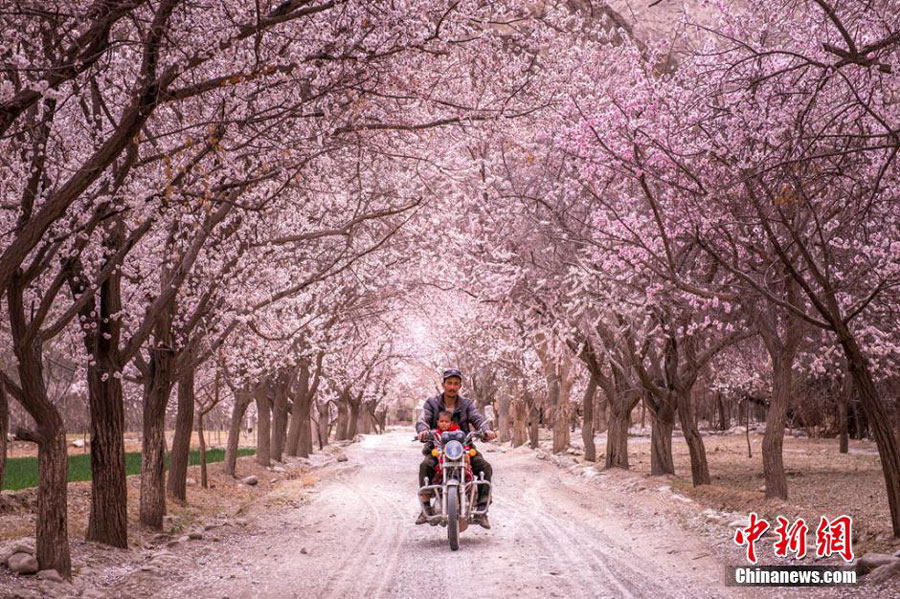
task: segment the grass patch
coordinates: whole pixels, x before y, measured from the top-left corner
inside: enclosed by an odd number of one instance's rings
[[[8,458],[5,469],[3,489],[8,490],[16,490],[38,486],[38,460],[35,456],[34,457]],[[91,480],[90,454],[81,454],[68,456],[68,482]],[[141,465],[141,452],[127,452],[125,458],[127,475],[139,474]],[[223,462],[225,453],[224,449],[209,449],[207,453],[207,463]],[[189,466],[200,465],[200,450],[191,450],[189,457]],[[255,449],[249,448],[243,448],[238,451],[238,456],[246,456],[255,454]],[[169,459],[167,455],[166,460],[166,468],[168,468]]]

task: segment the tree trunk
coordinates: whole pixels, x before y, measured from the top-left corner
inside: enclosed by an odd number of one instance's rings
[[[54,569],[64,578],[71,579],[71,563],[67,532],[67,476],[68,472],[67,453],[67,444],[62,421],[57,412],[58,420],[42,427],[47,432],[41,432],[44,439],[38,446],[38,467],[39,473],[36,557],[41,570]]]
[[[726,409],[723,397],[721,393],[716,393],[716,399],[718,410],[719,420],[718,429],[721,431],[727,431],[730,427],[730,420],[728,414],[726,413]]]
[[[569,444],[569,430],[568,425],[569,415],[566,403],[562,398],[560,376],[554,371],[552,375],[548,375],[548,404],[551,410],[552,424],[552,452],[555,454],[561,453],[567,449]]]
[[[88,368],[88,397],[91,419],[90,459],[92,476],[91,489],[91,503],[86,540],[127,549],[127,493],[124,434],[125,420],[121,380],[115,377],[109,377],[103,382],[103,373],[108,373],[110,366],[98,363],[97,368]]]
[[[674,425],[675,409],[669,402],[661,403],[659,410],[651,410],[651,476],[657,476],[675,473],[672,449],[672,440]]]
[[[357,428],[360,412],[360,398],[355,398],[349,402],[349,411],[347,433],[346,439],[354,439],[358,433],[358,428]]]
[[[91,504],[85,540],[127,549],[127,485],[125,461],[124,428],[125,424],[122,385],[118,375],[122,368],[120,354],[121,322],[116,316],[122,309],[120,286],[121,273],[117,271],[101,284],[99,294],[99,310],[94,301],[89,301],[79,313],[85,326],[89,325],[97,327],[84,335],[84,346],[95,363],[87,367],[88,402],[90,417]],[[87,292],[83,279],[75,279],[74,273],[69,283],[75,296]],[[115,248],[122,238],[114,231],[108,239],[109,246]]]
[[[272,408],[273,416],[271,450],[271,458],[280,463],[284,452],[287,424],[287,390],[288,382],[280,379],[275,383],[274,390],[274,400]]]
[[[236,476],[236,462],[238,454],[241,430],[245,412],[252,398],[249,390],[245,388],[235,391],[235,403],[232,413],[232,417],[226,444],[225,462],[224,467],[225,473],[232,476]]]
[[[295,456],[308,457],[309,452],[305,450],[311,436],[310,421],[310,399],[301,387],[294,397],[291,415],[291,419],[287,442],[287,453],[291,456]],[[302,437],[306,436],[306,443]]]
[[[609,418],[607,434],[607,441],[605,467],[610,468],[616,467],[625,469],[629,469],[628,454],[628,432],[631,408],[625,410],[625,406],[615,404],[621,402],[610,402]]]
[[[311,398],[306,405],[306,415],[300,429],[300,436],[298,446],[300,457],[309,457],[309,455],[313,453],[313,424],[310,415],[312,400]],[[325,433],[327,439],[327,427]]]
[[[689,450],[693,485],[697,486],[711,483],[704,444],[696,424],[690,388],[677,393],[677,411],[683,434]]]
[[[837,403],[839,434],[839,453],[848,454],[849,448],[848,421],[849,401],[852,390],[852,386],[849,377],[844,375]],[[900,413],[900,409],[897,409],[898,413]]]
[[[318,415],[317,424],[317,434],[320,450],[324,448],[324,446],[328,444],[330,428],[329,422],[330,418],[330,412],[328,403],[324,401],[317,401],[316,403]]]
[[[567,399],[559,399],[553,407],[553,435],[552,450],[554,454],[562,453],[567,450],[570,444],[570,431],[569,427],[570,413],[569,403]]]
[[[167,492],[173,497],[182,502],[186,502],[186,481],[190,450],[190,445],[193,426],[193,419],[195,403],[194,370],[189,367],[178,382],[177,397],[178,402],[175,428],[170,455],[170,462],[167,480]]]
[[[342,400],[338,402],[338,415],[336,437],[337,440],[344,440],[348,439],[349,421],[349,409],[346,401]]]
[[[514,420],[511,443],[512,447],[518,447],[525,444],[528,439],[527,421],[528,415],[528,407],[523,398],[520,397],[513,401]]]
[[[0,492],[2,492],[3,487],[5,467],[7,454],[7,443],[9,427],[9,410],[6,392],[4,385],[0,381]]]
[[[766,489],[765,494],[766,498],[788,499],[787,483],[783,460],[783,442],[786,420],[787,404],[791,388],[793,355],[793,350],[782,350],[771,356],[773,361],[773,379],[771,400],[766,416],[766,428],[762,444],[763,469]]]
[[[607,412],[608,402],[604,394],[600,393],[596,395],[597,399],[594,414],[594,429],[595,433],[601,433],[606,432],[608,420]]]
[[[196,428],[198,436],[198,440],[200,453],[200,480],[201,488],[206,489],[208,488],[208,480],[206,450],[206,442],[205,442],[203,418],[204,418],[203,412],[198,412],[196,419]]]
[[[369,411],[363,406],[359,411],[357,430],[361,434],[372,434],[372,420]]]
[[[386,431],[387,419],[388,410],[384,410],[378,411],[372,416],[377,424],[378,434],[382,434]]]
[[[151,351],[149,380],[145,384],[143,403],[143,428],[140,491],[140,524],[152,530],[162,530],[166,508],[165,495],[165,456],[166,450],[165,427],[165,414],[172,386],[174,352],[164,347],[158,336],[156,346]]]
[[[596,450],[594,440],[594,418],[593,411],[597,386],[597,382],[595,376],[590,376],[588,384],[583,397],[583,413],[582,436],[584,447],[584,457],[586,461],[596,462]]]
[[[530,407],[530,420],[529,433],[530,447],[533,449],[539,449],[540,409],[536,402],[533,401]]]
[[[512,437],[512,420],[510,412],[511,408],[509,395],[504,393],[499,399],[498,406],[499,417],[498,428],[499,426],[498,439],[500,443],[505,443],[510,441]]]
[[[21,393],[19,400],[37,424],[37,432],[16,431],[17,436],[24,437],[38,444],[38,506],[36,534],[36,557],[41,570],[54,569],[67,579],[72,577],[72,563],[69,551],[67,497],[68,489],[68,457],[66,453],[66,436],[62,417],[56,407],[49,400],[44,382],[42,348],[40,336],[35,336],[28,344],[18,342],[25,334],[25,321],[22,303],[22,288],[12,283],[7,291],[14,350],[17,358]]]
[[[17,398],[33,419],[37,428],[36,432],[18,430],[16,436],[23,436],[38,444],[38,509],[36,527],[36,556],[40,569],[54,569],[65,578],[71,578],[71,563],[67,532],[67,453],[64,424],[58,409],[49,401],[44,381],[42,350],[42,342],[39,332],[30,337],[25,315],[22,284],[17,273],[7,288],[8,314],[14,352],[18,363],[19,387]]]
[[[873,431],[882,467],[886,488],[891,518],[893,537],[900,537],[900,452],[898,452],[898,442],[883,404],[879,397],[866,360],[856,342],[845,328],[837,331],[856,390]]]
[[[267,395],[267,383],[264,381],[257,385],[254,394],[258,413],[257,430],[257,463],[265,467],[270,467],[271,416],[271,411],[270,402]]]

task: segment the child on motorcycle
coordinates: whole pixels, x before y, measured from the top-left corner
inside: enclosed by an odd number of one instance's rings
[[[433,432],[433,436],[439,439],[442,432],[451,431],[461,430],[458,424],[452,421],[452,413],[445,410],[438,413],[437,428]],[[434,440],[427,441],[423,449],[423,455],[429,455],[435,446]]]
[[[423,455],[430,455],[436,444],[435,438],[439,440],[442,432],[460,430],[459,425],[452,421],[452,413],[445,410],[438,412],[437,424],[437,428],[432,431],[433,439],[426,442],[422,451]],[[433,515],[433,509],[431,504],[432,494],[429,490],[420,494],[420,499],[423,506],[423,511],[420,515],[418,523],[424,523],[427,516]]]

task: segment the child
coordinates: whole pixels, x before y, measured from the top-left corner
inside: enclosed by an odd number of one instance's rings
[[[445,410],[439,411],[437,422],[437,428],[433,432],[434,437],[439,438],[443,432],[461,430],[458,424],[452,421],[452,413]],[[433,440],[426,443],[423,449],[423,455],[430,455],[432,450],[435,446],[435,442]]]

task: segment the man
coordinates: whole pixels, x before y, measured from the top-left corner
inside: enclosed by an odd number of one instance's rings
[[[473,401],[459,394],[463,377],[458,369],[446,369],[442,375],[443,394],[428,399],[424,404],[422,415],[416,425],[419,440],[424,441],[426,434],[436,428],[438,415],[442,410],[452,413],[452,419],[463,431],[468,432],[472,429],[484,431],[486,442],[495,439],[496,435],[490,428],[490,422],[478,410]],[[429,455],[421,462],[419,472],[419,487],[424,486],[426,478],[433,480],[438,459]],[[492,468],[480,452],[470,458],[472,470],[476,477],[482,471],[486,480],[490,481],[492,476]],[[421,497],[423,508],[415,524],[427,523],[427,517],[433,514],[430,494]],[[486,509],[487,497],[487,489],[482,485],[479,489],[479,509]],[[478,517],[476,522],[486,529],[491,528],[486,514]]]

